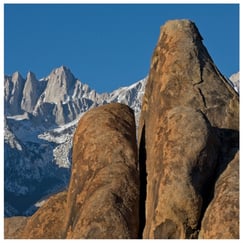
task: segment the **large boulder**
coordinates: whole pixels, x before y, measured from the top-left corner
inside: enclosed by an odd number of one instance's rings
[[[135,123],[133,111],[127,105],[115,104],[109,104],[91,110],[84,115],[80,121],[74,136],[72,161],[73,160],[72,172],[67,199],[66,227],[67,231],[67,238],[83,238],[104,239],[111,238],[115,239],[124,238],[138,238],[139,213],[138,209],[139,195],[139,178],[137,158],[136,133]]]
[[[202,42],[202,38],[195,24],[188,20],[174,20],[168,22],[162,27],[158,42],[153,55],[148,79],[143,100],[142,109],[139,126],[139,155],[140,170],[143,175],[141,195],[142,200],[141,207],[146,214],[142,217],[143,223],[141,230],[144,238],[197,238],[204,212],[213,195],[213,190],[216,179],[224,170],[238,149],[239,135],[239,98],[237,94],[217,68]]]
[[[144,238],[153,238],[157,239],[162,238],[168,239],[187,238],[197,238],[202,209],[204,205],[203,199],[205,191],[207,191],[208,182],[212,180],[212,171],[214,171],[216,166],[218,145],[218,141],[211,126],[202,113],[191,108],[178,106],[165,112],[160,121],[155,122],[155,126],[159,124],[157,128],[157,132],[154,136],[154,146],[150,147],[146,143],[145,148],[139,148],[146,150],[147,161],[147,171],[148,175],[147,180],[146,219],[146,225],[144,233]]]

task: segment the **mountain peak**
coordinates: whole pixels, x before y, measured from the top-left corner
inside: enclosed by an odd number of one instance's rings
[[[64,86],[63,85],[68,88],[70,86],[74,85],[74,84],[76,81],[76,79],[70,69],[64,66],[60,66],[52,71],[50,75],[49,75],[47,79],[53,83],[54,81],[57,85],[62,86]]]
[[[59,73],[59,75],[63,73],[67,74],[68,75],[73,75],[70,69],[67,67],[63,65],[59,67],[54,69],[52,72],[54,74],[58,75]]]
[[[36,77],[34,73],[30,71],[27,73],[27,80],[36,80]]]
[[[17,71],[13,73],[12,76],[12,80],[15,81],[19,80],[23,80],[23,77],[21,75],[19,71]]]

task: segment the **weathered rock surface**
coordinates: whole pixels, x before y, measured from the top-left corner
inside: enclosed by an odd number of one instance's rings
[[[26,217],[21,217],[15,216],[17,217],[5,218],[4,219],[4,238],[7,239],[17,239],[21,238],[22,233],[25,226],[28,220],[28,218]]]
[[[176,107],[165,112],[161,120],[155,122],[155,127],[157,124],[157,132],[154,136],[154,146],[146,150],[147,154],[147,158],[154,158],[154,161],[150,160],[153,166],[147,165],[148,180],[146,207],[147,216],[146,217],[146,227],[144,233],[145,238],[197,238],[198,224],[200,222],[201,212],[203,205],[203,193],[207,186],[207,182],[211,180],[212,172],[216,168],[217,150],[217,141],[210,125],[201,112],[187,107]]]
[[[238,149],[239,133],[239,100],[238,95],[221,74],[213,62],[202,42],[202,38],[195,24],[188,20],[169,21],[162,27],[158,43],[153,54],[149,77],[145,90],[139,128],[139,136],[140,170],[146,179],[141,180],[143,190],[141,195],[146,204],[139,206],[147,212],[143,217],[144,231],[143,238],[196,238],[200,229],[201,218],[211,198],[216,177],[223,171]]]
[[[239,153],[237,153],[235,157],[228,165],[224,172],[222,173],[217,181],[215,188],[214,198],[208,207],[205,213],[202,223],[201,232],[200,230],[199,238],[204,239],[239,239],[239,176]]]
[[[109,104],[91,110],[84,115],[80,121],[74,136],[73,147],[73,162],[72,173],[68,192],[66,220],[68,238],[91,238],[95,239],[116,238],[138,238],[138,232],[139,218],[138,214],[139,188],[138,166],[137,162],[136,131],[133,111],[125,105],[117,104]]]
[[[25,227],[20,237],[24,239],[59,239],[63,238],[64,231],[63,227],[63,223],[65,218],[65,215],[67,191],[63,191],[50,197],[40,209],[33,215],[29,218]]]
[[[74,136],[72,173],[68,190],[68,192],[63,192],[53,196],[32,216],[29,219],[21,234],[18,234],[18,238],[33,239],[87,238],[100,239],[138,238],[139,220],[139,179],[135,121],[133,112],[128,106],[119,104],[111,104],[92,109],[81,118]],[[4,237],[8,238],[9,234]]]

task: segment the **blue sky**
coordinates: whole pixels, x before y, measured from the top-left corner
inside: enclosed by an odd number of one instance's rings
[[[152,54],[158,39],[161,26],[168,20],[186,18],[195,22],[204,40],[203,42],[220,71],[227,76],[239,71],[239,4],[99,4],[4,4],[4,73],[9,75],[18,70],[25,78],[28,71],[33,71],[39,79],[46,76],[55,68],[64,65],[70,68],[74,75],[82,81],[99,92],[108,92],[123,86],[129,85],[145,77],[148,73]]]

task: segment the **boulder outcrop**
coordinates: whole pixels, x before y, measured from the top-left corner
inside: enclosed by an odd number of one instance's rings
[[[161,120],[154,123],[155,127],[158,124],[157,133],[153,136],[154,146],[148,149],[144,148],[139,149],[146,149],[147,160],[145,161],[148,175],[147,180],[146,217],[146,224],[144,234],[144,238],[153,238],[157,239],[162,238],[176,239],[181,238],[197,238],[198,229],[203,205],[203,194],[207,187],[208,181],[212,180],[212,173],[216,166],[218,143],[212,128],[201,112],[188,107],[176,107],[165,112]]]
[[[143,233],[143,238],[197,238],[204,212],[213,195],[214,184],[217,177],[225,168],[239,148],[239,100],[238,95],[216,67],[202,42],[202,38],[195,24],[188,20],[174,20],[168,22],[162,27],[159,39],[152,58],[149,76],[145,90],[139,127],[139,163],[146,176],[142,183],[146,190],[143,194],[144,208],[143,224],[144,228]]]
[[[72,172],[67,199],[66,227],[67,231],[67,238],[80,238],[105,239],[111,238],[115,239],[124,238],[137,238],[138,234],[139,217],[138,213],[139,191],[139,178],[137,158],[136,133],[135,123],[133,111],[127,105],[115,104],[109,104],[91,110],[84,115],[80,121],[74,136],[73,145],[73,163]]]

